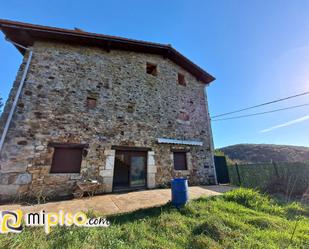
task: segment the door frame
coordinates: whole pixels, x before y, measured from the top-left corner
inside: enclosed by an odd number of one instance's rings
[[[118,149],[114,148],[112,149],[116,149],[115,154],[115,159],[113,177],[113,191],[117,190],[118,189],[126,189],[130,190],[135,189],[142,189],[147,188],[148,184],[147,180],[148,176],[147,168],[148,162],[147,163],[148,157],[148,147],[146,151],[143,147],[139,150],[135,148],[134,146],[132,150],[130,147],[121,147],[120,150],[118,146]],[[136,155],[143,156],[145,160],[144,161],[144,176],[145,184],[142,186],[131,186],[131,160],[130,160],[132,155]],[[119,186],[115,186],[114,182],[115,176],[116,162],[116,158],[118,153],[123,153],[129,165],[128,181],[128,185],[123,187]]]
[[[225,156],[214,156],[215,168],[217,179],[218,184],[225,184],[230,183],[229,174],[226,160]]]

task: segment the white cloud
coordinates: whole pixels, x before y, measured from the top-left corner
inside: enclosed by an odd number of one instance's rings
[[[278,125],[265,129],[264,129],[259,132],[266,133],[264,132],[269,132],[280,128],[292,125],[298,123],[302,122],[309,119],[309,115],[305,115],[307,116],[304,116],[300,118],[293,120],[290,121],[282,124]]]

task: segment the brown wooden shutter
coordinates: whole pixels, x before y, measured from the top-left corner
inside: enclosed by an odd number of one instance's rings
[[[187,162],[186,153],[184,152],[175,152],[173,153],[174,157],[174,169],[177,170],[187,170]]]
[[[82,160],[82,153],[83,149],[81,148],[55,148],[50,173],[80,173],[81,164]]]

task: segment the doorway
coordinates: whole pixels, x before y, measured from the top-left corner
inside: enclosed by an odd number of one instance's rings
[[[226,184],[230,182],[229,177],[229,175],[226,160],[225,156],[216,156],[214,157],[215,161],[215,167],[217,178],[218,184]]]
[[[113,191],[118,190],[135,189],[146,188],[146,178],[147,174],[146,170],[147,160],[147,151],[121,151],[123,150],[117,151],[116,149],[114,169],[113,184]]]

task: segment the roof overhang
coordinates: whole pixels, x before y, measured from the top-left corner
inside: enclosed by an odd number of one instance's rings
[[[12,21],[0,19],[0,28],[7,38],[16,43],[20,44],[25,47],[32,46],[34,42],[40,40],[60,42],[62,43],[77,44],[87,46],[92,46],[101,47],[107,50],[115,49],[120,50],[125,50],[146,53],[158,54],[170,59],[196,77],[196,79],[206,84],[212,82],[215,78],[202,69],[169,45],[162,44],[142,41],[112,36],[104,35],[77,30],[73,30],[57,28]],[[19,51],[23,54],[25,53],[25,49],[17,47]]]

